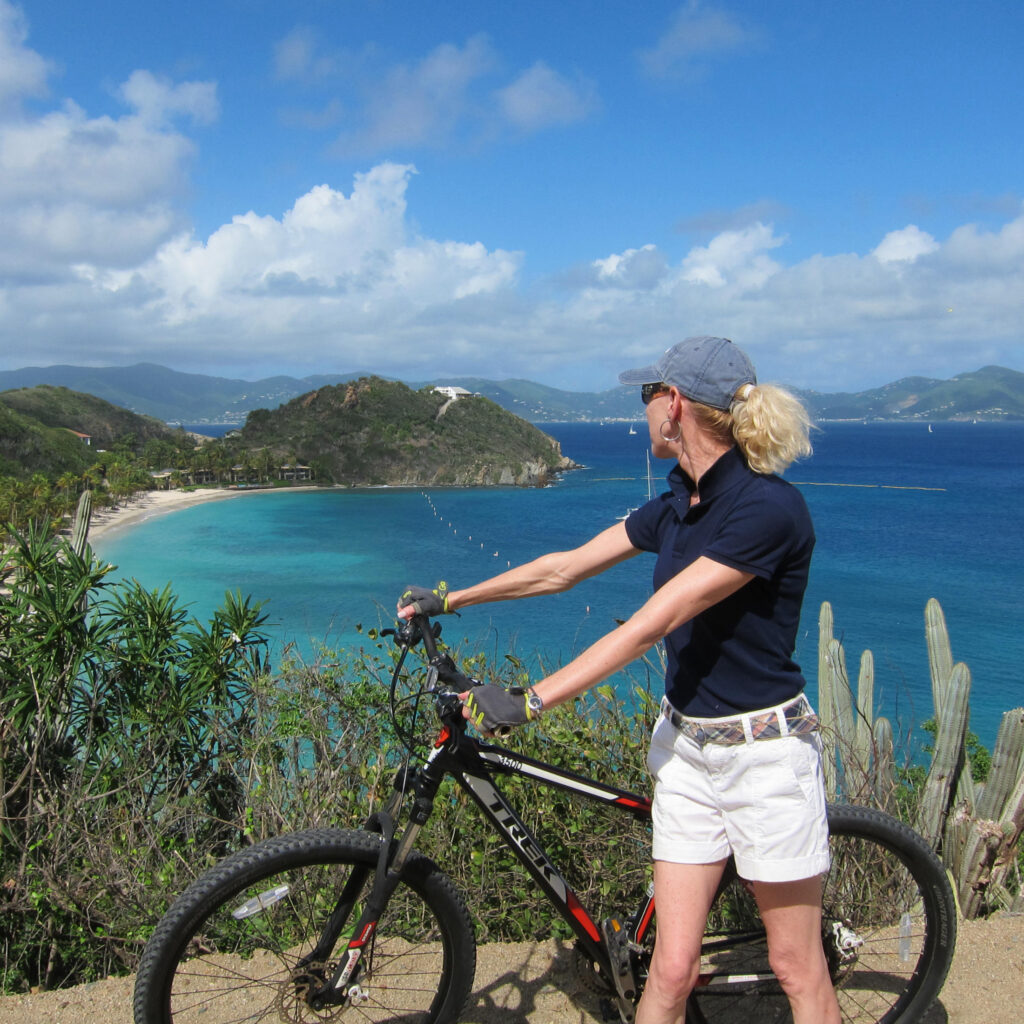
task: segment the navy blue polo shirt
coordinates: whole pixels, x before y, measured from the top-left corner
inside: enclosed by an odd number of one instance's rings
[[[815,537],[809,512],[800,491],[777,476],[754,473],[735,446],[718,460],[699,481],[700,503],[689,506],[694,483],[677,465],[667,477],[671,489],[634,511],[624,523],[633,546],[658,554],[653,577],[656,590],[702,555],[754,576],[745,586],[666,636],[666,696],[678,711],[696,717],[722,717],[779,704],[797,695],[806,683],[792,658]]]

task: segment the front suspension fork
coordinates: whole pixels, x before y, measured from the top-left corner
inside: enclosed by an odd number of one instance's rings
[[[383,836],[372,888],[333,975],[309,994],[308,1001],[313,1008],[343,1003],[356,987],[367,947],[372,943],[378,921],[400,881],[402,872],[420,831],[430,816],[439,783],[426,772],[413,775],[404,765],[396,778],[395,790],[384,810],[371,815],[364,827]],[[369,868],[359,867],[353,869],[315,948],[301,963],[300,967],[315,961],[324,964],[334,948],[369,874]],[[415,797],[409,824],[395,843],[396,820],[408,785],[415,780]]]

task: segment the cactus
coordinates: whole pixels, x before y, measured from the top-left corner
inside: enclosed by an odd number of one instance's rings
[[[977,917],[987,901],[988,891],[991,885],[992,866],[1004,838],[996,822],[976,820],[970,822],[963,848],[960,866],[955,875],[962,914],[967,920]]]
[[[852,717],[850,688],[845,665],[845,653],[841,644],[832,638],[828,643],[825,654],[827,670],[824,678],[825,686],[819,700],[822,722],[829,745],[826,773],[826,785],[829,798],[835,798],[841,793],[846,794],[847,788],[845,780],[849,750],[850,724]]]
[[[875,789],[889,793],[882,805],[888,805],[893,789],[892,725],[883,719],[881,749],[875,736],[874,705],[874,661],[871,651],[865,651],[861,658],[856,701],[848,678],[844,647],[833,635],[833,618],[831,606],[826,602],[822,605],[819,621],[819,710],[827,744],[824,760],[826,790],[830,800],[841,794],[845,800],[861,799]]]
[[[1002,816],[1012,791],[1024,768],[1024,709],[1019,708],[1004,713],[995,745],[989,777],[984,790],[977,804],[976,811],[979,818],[997,820]]]
[[[947,813],[961,775],[965,769],[965,755],[964,742],[967,730],[971,677],[966,665],[959,663],[953,667],[942,711],[938,715],[935,748],[931,767],[924,786],[918,818],[918,829],[934,848],[938,847]]]
[[[891,811],[895,789],[894,754],[893,731],[890,721],[883,716],[874,721],[873,732],[873,743],[875,766],[873,782],[875,799],[880,808]]]
[[[997,860],[995,877],[998,882],[1008,874],[1013,866],[1016,849],[1024,829],[1024,772],[1020,772],[1013,790],[1006,802],[1000,819],[1000,823],[1005,839],[1001,853]]]
[[[872,726],[874,719],[874,665],[872,651],[865,650],[861,657],[858,679],[857,699],[852,721],[853,729],[852,744],[853,754],[862,772],[868,774],[872,752]]]
[[[941,721],[946,712],[953,693],[953,676],[955,669],[950,641],[943,611],[936,598],[930,598],[925,607],[925,629],[932,689],[934,713],[937,729],[941,728]],[[948,810],[954,807],[967,808],[968,812],[973,813],[977,796],[970,770],[965,770],[957,773],[952,794],[948,802]],[[962,738],[966,739],[966,727]]]
[[[827,681],[830,671],[827,653],[829,644],[833,638],[833,631],[834,621],[832,607],[828,601],[822,603],[819,615],[818,673],[819,697],[819,703],[824,703],[823,688],[827,685]]]
[[[1016,852],[1024,827],[1024,709],[1018,708],[1003,715],[988,781],[984,787],[973,782],[966,755],[971,675],[966,665],[954,662],[944,615],[938,601],[930,599],[924,612],[936,731],[932,762],[920,797],[917,828],[942,857],[956,883],[962,911],[968,919],[998,906],[1017,911],[1024,911],[1024,891],[1013,897],[1005,885],[1016,864]],[[874,718],[874,656],[867,650],[861,656],[856,702],[851,691],[842,645],[835,639],[832,608],[826,601],[819,616],[819,708],[828,745],[824,766],[828,798],[872,799],[877,806],[891,810],[896,789],[892,725],[884,717]]]
[[[854,731],[854,717],[851,688],[845,662],[845,652],[840,642],[834,639],[829,644],[828,653],[832,677],[831,695],[832,701],[831,712],[837,735],[844,748],[848,748],[852,743]]]
[[[833,639],[833,615],[830,603],[826,601],[822,603],[819,616],[818,673],[818,711],[822,724],[826,749],[823,760],[826,791],[830,800],[837,795],[837,746],[832,711],[832,671],[829,656],[829,649]]]
[[[961,903],[966,917],[976,916],[979,912],[999,904],[1012,909],[1023,900],[1021,895],[1014,901],[1003,884],[1014,866],[1015,852],[1024,828],[1024,769],[1022,750],[1024,743],[1024,709],[1018,708],[1004,714],[999,733],[989,782],[979,806],[977,817],[971,823],[971,831],[956,873]]]
[[[926,637],[932,686],[933,705],[937,717],[942,713],[953,669],[953,658],[945,620],[940,604],[934,597],[927,601],[925,612],[926,628]]]
[[[73,549],[80,558],[83,554],[86,546],[92,511],[92,491],[87,489],[82,492],[79,499],[73,523],[71,545]]]

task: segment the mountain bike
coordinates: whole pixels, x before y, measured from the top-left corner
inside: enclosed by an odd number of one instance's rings
[[[387,805],[357,830],[321,828],[275,837],[236,852],[195,880],[161,919],[141,958],[134,998],[135,1024],[222,1024],[245,1021],[455,1024],[472,994],[476,955],[474,924],[463,897],[441,866],[416,851],[417,835],[428,824],[440,786],[449,776],[461,787],[571,931],[589,982],[605,995],[605,1006],[629,1024],[647,977],[656,926],[654,897],[649,888],[631,914],[594,919],[497,784],[504,777],[519,777],[597,802],[645,824],[650,821],[651,800],[475,738],[467,732],[458,695],[475,684],[439,644],[440,626],[419,615],[390,633],[398,644],[388,706],[406,752]],[[916,1022],[941,989],[952,958],[957,923],[953,896],[942,865],[917,833],[887,815],[860,806],[830,807],[832,866],[824,884],[822,940],[845,1022]],[[733,868],[727,870],[709,916],[699,982],[687,1006],[687,1024],[789,1020],[788,1004],[768,965],[765,935],[753,898]],[[416,740],[428,711],[439,723],[425,747]],[[405,670],[408,652],[423,644],[424,669]]]

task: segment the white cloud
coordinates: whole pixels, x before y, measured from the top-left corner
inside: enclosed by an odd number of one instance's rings
[[[1024,321],[1024,210],[995,233],[966,224],[942,242],[894,231],[905,244],[890,243],[892,253],[918,251],[929,260],[877,259],[876,252],[816,256],[788,265],[766,256],[768,250],[784,251],[784,241],[763,225],[745,232],[724,232],[667,269],[656,288],[611,289],[593,284],[577,289],[561,312],[557,329],[566,337],[587,338],[591,353],[604,351],[609,378],[623,355],[642,359],[682,336],[703,333],[726,334],[749,349],[763,377],[826,390],[881,383],[910,373],[951,374],[989,362],[1020,366],[1020,323]],[[606,272],[617,273],[636,250],[600,261]]]
[[[786,240],[765,223],[723,232],[672,261],[653,243],[606,255],[553,288],[521,285],[522,255],[470,242],[423,237],[407,207],[413,168],[385,162],[356,177],[348,194],[324,184],[303,195],[280,217],[254,212],[238,215],[202,240],[182,232],[131,266],[67,258],[63,280],[0,287],[0,335],[35,347],[34,361],[107,362],[148,359],[184,368],[249,375],[274,372],[361,370],[414,378],[448,373],[528,377],[578,389],[610,387],[623,363],[647,360],[683,335],[723,333],[749,349],[762,377],[830,391],[881,383],[909,373],[952,374],[990,361],[1019,365],[1019,325],[1024,319],[1024,211],[996,232],[966,224],[941,241],[903,230],[886,236],[872,252],[819,255],[787,264]],[[877,252],[914,252],[911,239],[929,258],[879,260]],[[42,219],[36,226],[66,240],[75,233]]]
[[[211,82],[184,82],[176,85],[168,80],[159,78],[144,70],[135,70],[120,89],[120,94],[128,106],[134,108],[144,123],[162,126],[181,114],[186,116],[196,124],[211,124],[217,119],[219,112],[216,85]]]
[[[646,72],[655,77],[667,77],[695,72],[701,61],[711,56],[743,48],[757,40],[757,34],[733,14],[704,4],[697,0],[689,0],[676,13],[670,25],[653,47],[639,53],[640,64]]]
[[[92,117],[70,100],[42,114],[29,115],[16,106],[0,106],[0,231],[5,243],[0,250],[0,276],[67,278],[70,264],[90,262],[108,266],[132,265],[147,257],[182,224],[174,202],[185,188],[187,170],[194,152],[193,142],[173,128],[171,121],[181,116],[195,123],[207,123],[217,116],[216,86],[207,82],[170,83],[144,71],[135,71],[117,92],[129,109],[122,117]],[[9,96],[45,93],[47,66],[26,44],[27,31],[15,8],[0,0],[0,79]]]
[[[725,230],[746,228],[757,222],[775,221],[789,216],[790,212],[783,204],[771,199],[762,199],[752,203],[729,209],[706,209],[695,215],[680,221],[676,226],[676,230],[682,233],[717,233]]]
[[[667,262],[663,254],[652,243],[637,249],[628,249],[620,254],[613,254],[603,259],[594,260],[593,265],[596,272],[596,283],[603,286],[634,289],[649,289],[655,287],[663,278],[667,270]]]
[[[584,81],[572,82],[539,60],[510,84],[497,92],[500,106],[508,120],[514,125],[526,131],[535,131],[552,124],[569,123],[585,118],[596,106],[596,90],[592,83]]]
[[[737,231],[725,231],[716,236],[707,246],[693,248],[682,263],[683,279],[720,288],[732,281],[744,286],[760,287],[781,267],[765,255],[766,251],[781,246],[786,239],[774,237],[772,226],[759,223]]]
[[[888,233],[874,251],[875,256],[881,263],[903,262],[912,263],[920,257],[936,251],[939,247],[934,238],[914,225],[908,225],[906,228]]]
[[[273,50],[274,77],[303,87],[309,97],[309,110],[292,106],[280,112],[284,122],[314,130],[333,128],[344,113],[344,127],[335,140],[333,151],[344,156],[390,156],[397,149],[475,146],[509,132],[532,133],[585,119],[600,105],[596,85],[582,74],[567,76],[540,59],[527,68],[509,71],[505,61],[485,33],[472,36],[462,44],[445,41],[417,59],[388,64],[384,53],[369,44],[359,50],[328,50],[313,28],[298,26],[280,40]]]
[[[6,0],[0,0],[0,111],[14,105],[24,97],[46,95],[51,64],[27,46],[28,27],[22,11]]]
[[[328,58],[317,56],[318,40],[313,30],[307,26],[297,26],[274,46],[274,70],[277,78],[284,80],[303,80],[311,77],[316,78],[331,74],[335,69],[334,62]]]
[[[515,253],[487,251],[483,245],[428,239],[413,235],[407,224],[405,194],[413,167],[386,163],[358,176],[349,197],[323,184],[300,197],[281,219],[249,212],[216,230],[205,243],[183,234],[162,247],[155,258],[131,271],[103,272],[101,268],[78,268],[84,280],[115,298],[142,287],[147,297],[144,313],[164,327],[210,330],[219,336],[222,324],[231,323],[248,350],[274,352],[284,337],[315,337],[317,347],[337,338],[364,338],[369,331],[384,335],[403,326],[421,311],[513,285],[521,261]]]
[[[486,36],[473,36],[463,47],[448,43],[438,46],[418,62],[393,66],[378,79],[364,82],[365,98],[361,127],[342,135],[338,142],[339,151],[350,153],[375,153],[399,146],[440,146],[454,138],[469,125],[476,125],[482,120],[472,88],[496,66],[497,58]]]

